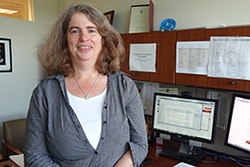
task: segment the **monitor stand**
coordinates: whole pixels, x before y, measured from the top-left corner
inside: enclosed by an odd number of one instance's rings
[[[194,154],[192,148],[194,146],[191,146],[187,143],[181,143],[179,149],[175,147],[176,148],[170,148],[164,149],[161,153],[160,151],[159,155],[167,157],[181,161],[192,165],[197,165],[204,157],[204,155],[200,153]]]

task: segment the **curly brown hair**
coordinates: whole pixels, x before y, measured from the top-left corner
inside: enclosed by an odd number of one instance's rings
[[[120,69],[120,64],[121,60],[123,60],[125,52],[123,41],[120,35],[103,14],[101,11],[89,4],[79,3],[81,4],[74,4],[70,5],[68,9],[64,11],[50,31],[48,36],[38,53],[39,60],[42,66],[46,69],[49,74],[60,73],[64,75],[64,76],[75,75],[75,70],[73,64],[73,59],[69,51],[67,41],[67,34],[69,23],[71,19],[74,14],[80,12],[85,14],[91,22],[97,26],[98,31],[102,37],[102,51],[97,60],[96,64],[96,68],[99,73],[106,75],[114,72]]]

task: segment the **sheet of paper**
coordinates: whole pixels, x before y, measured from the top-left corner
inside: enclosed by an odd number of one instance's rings
[[[195,167],[195,166],[182,162],[179,163],[173,166],[174,167]]]
[[[207,73],[207,67],[209,55],[209,41],[198,41],[196,42],[192,41],[190,42],[177,42],[176,51],[176,72],[179,73],[199,74],[206,75]]]
[[[210,52],[208,68],[208,76],[214,77],[227,78],[245,79],[249,80],[250,78],[250,58],[249,54],[250,50],[250,37],[211,37],[210,42]]]
[[[148,44],[130,44],[130,49],[129,66],[131,71],[135,71],[150,72],[156,72],[156,66],[155,68],[156,62],[156,43],[152,43]]]
[[[144,114],[148,115],[152,115],[153,108],[153,104],[154,94],[156,92],[158,92],[159,87],[159,83],[148,82],[144,82],[142,88],[141,93],[143,104],[144,110]]]
[[[14,162],[21,167],[24,167],[24,155],[22,154],[18,154],[20,155],[12,155],[8,157]]]
[[[217,120],[216,125],[217,127],[225,129],[226,127],[226,123],[228,118],[226,116],[227,114],[225,113],[227,104],[227,99],[228,95],[225,93],[214,91],[208,91],[207,96],[207,98],[212,99],[220,100],[219,101],[218,107]]]

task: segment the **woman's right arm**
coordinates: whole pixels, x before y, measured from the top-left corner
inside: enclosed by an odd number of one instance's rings
[[[46,109],[47,109],[46,105],[47,101],[46,101],[38,87],[38,88],[35,89],[31,98],[27,117],[26,128],[26,137],[24,147],[24,158],[25,166],[28,167],[60,167],[59,165],[52,160],[47,148],[46,143],[46,127],[47,123],[46,119],[47,115]]]

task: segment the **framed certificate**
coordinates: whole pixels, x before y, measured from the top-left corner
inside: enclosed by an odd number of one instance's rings
[[[130,17],[129,33],[146,32],[152,31],[153,29],[153,4],[151,0],[150,0],[150,4],[140,5],[133,5],[131,6]]]

